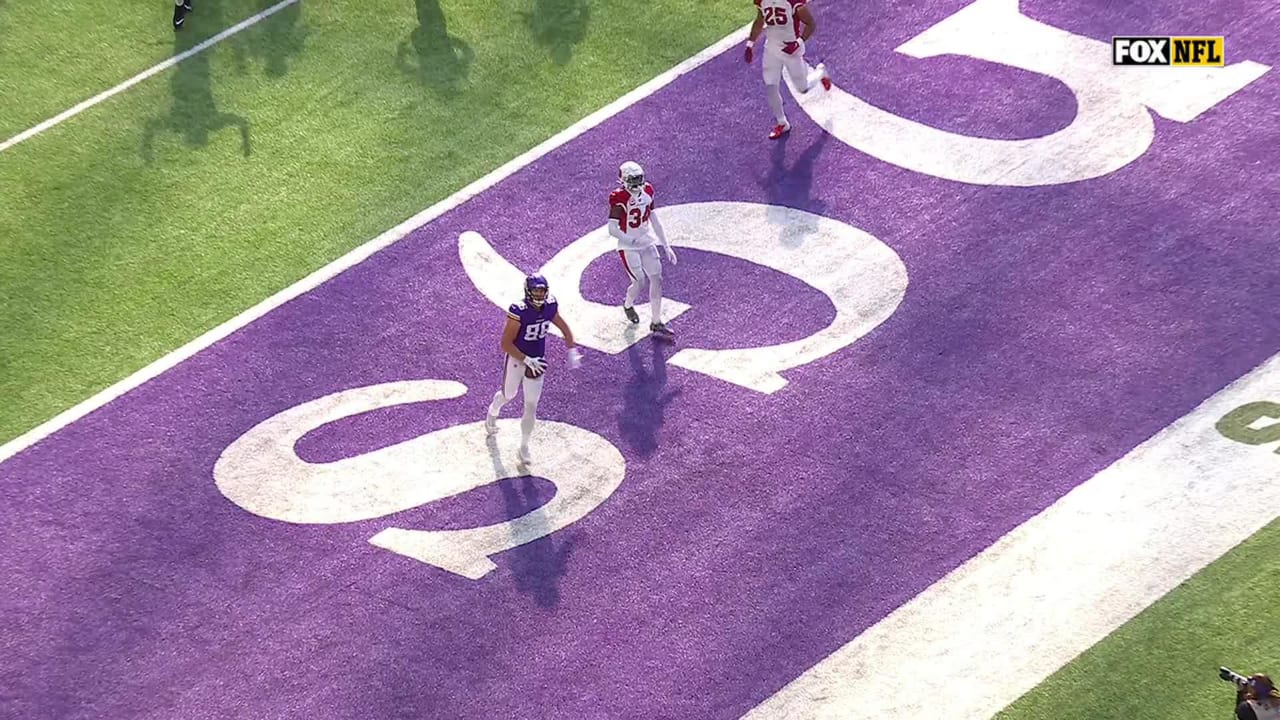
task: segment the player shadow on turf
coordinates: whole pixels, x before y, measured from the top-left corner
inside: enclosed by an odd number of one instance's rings
[[[262,61],[265,74],[269,77],[282,77],[288,72],[290,58],[303,52],[308,30],[299,25],[303,3],[299,1],[283,8],[248,31],[245,39],[248,55]],[[257,0],[254,8],[246,17],[274,6],[280,0]]]
[[[631,345],[627,352],[633,373],[624,390],[624,407],[619,419],[619,433],[632,449],[642,457],[649,457],[657,448],[657,434],[664,422],[665,408],[682,393],[680,388],[666,390],[667,380],[667,344],[656,340],[649,340],[652,351],[652,370],[646,369],[640,349],[644,342]]]
[[[542,531],[537,539],[514,548],[506,553],[517,590],[532,597],[539,607],[551,607],[559,603],[559,579],[565,575],[569,558],[573,550],[572,540],[562,533],[546,532],[548,524],[538,492],[538,482],[528,473],[499,482],[508,520],[528,515],[535,531]],[[498,449],[495,436],[489,436],[486,441],[496,476],[500,478],[509,474]]]
[[[771,155],[771,165],[761,184],[769,200],[770,210],[766,214],[770,223],[781,227],[780,239],[785,246],[794,248],[803,245],[806,239],[817,230],[816,221],[797,221],[794,215],[780,213],[774,208],[785,207],[803,210],[816,215],[823,215],[827,204],[812,195],[814,164],[831,136],[823,131],[796,159],[790,166],[786,166],[786,149],[790,134],[775,142]]]
[[[418,24],[407,40],[401,42],[397,48],[396,59],[397,68],[406,75],[414,78],[423,85],[438,91],[457,92],[468,76],[470,67],[474,59],[474,52],[466,41],[448,34],[446,20],[437,0],[415,0]]]
[[[170,81],[171,103],[168,115],[150,119],[145,123],[141,152],[147,164],[153,161],[155,139],[162,131],[171,132],[181,137],[187,146],[194,148],[207,146],[211,134],[230,127],[239,130],[242,155],[246,157],[251,156],[250,123],[246,117],[219,110],[213,97],[209,54],[201,51],[178,63]],[[186,51],[199,42],[199,38],[181,33],[174,33],[174,55]]]
[[[524,22],[536,42],[548,48],[553,62],[557,65],[566,65],[572,57],[574,46],[582,42],[585,37],[590,18],[590,9],[586,0],[534,0],[534,9],[530,12],[523,12]]]

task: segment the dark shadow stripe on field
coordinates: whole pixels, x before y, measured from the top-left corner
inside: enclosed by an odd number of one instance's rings
[[[525,24],[536,41],[549,49],[553,62],[558,65],[566,65],[572,56],[574,46],[582,42],[585,37],[590,18],[590,9],[586,0],[535,0],[532,12],[523,13]]]
[[[172,101],[167,116],[154,117],[145,124],[140,153],[149,164],[154,158],[155,138],[163,131],[171,132],[181,137],[187,146],[194,148],[207,146],[210,135],[225,128],[234,128],[239,131],[241,152],[246,157],[251,156],[250,121],[243,116],[219,110],[213,95],[209,53],[196,53],[177,65],[170,81]],[[197,38],[181,33],[174,33],[174,54],[184,52],[198,42]],[[211,8],[217,8],[217,3],[210,3]]]
[[[397,48],[396,65],[401,72],[435,91],[455,94],[465,81],[474,58],[474,52],[465,40],[448,34],[446,20],[437,0],[415,0],[418,25]]]

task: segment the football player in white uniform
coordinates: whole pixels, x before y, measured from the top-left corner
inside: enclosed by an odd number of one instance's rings
[[[820,84],[826,91],[832,87],[823,62],[811,68],[805,60],[805,44],[816,29],[816,22],[805,0],[754,0],[757,10],[757,16],[751,28],[745,51],[745,60],[749,65],[754,57],[756,40],[763,30],[766,39],[762,54],[762,65],[767,101],[775,116],[776,124],[769,134],[770,139],[779,139],[789,132],[790,126],[782,106],[780,85],[783,68],[788,73],[796,90],[807,93],[815,84]]]
[[[610,193],[608,231],[617,241],[619,255],[631,281],[624,298],[623,309],[628,320],[634,324],[640,321],[633,305],[647,279],[650,287],[649,294],[651,317],[650,331],[659,339],[674,340],[674,334],[661,320],[662,286],[662,266],[656,246],[661,245],[669,262],[675,266],[677,258],[667,239],[660,221],[654,211],[654,188],[645,181],[644,171],[638,163],[627,161],[619,167],[619,187]]]

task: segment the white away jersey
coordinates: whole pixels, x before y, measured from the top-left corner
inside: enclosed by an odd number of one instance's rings
[[[754,0],[762,15],[764,23],[764,31],[768,45],[775,50],[780,49],[782,45],[799,39],[800,27],[800,21],[795,15],[796,10],[806,4],[806,0]]]
[[[649,221],[654,201],[654,191],[651,184],[646,183],[641,193],[633,195],[624,188],[617,188],[610,193],[609,200],[610,210],[617,206],[623,206],[624,217],[620,224],[627,240],[619,239],[618,250],[633,250],[648,247],[657,243],[657,239],[652,233]]]

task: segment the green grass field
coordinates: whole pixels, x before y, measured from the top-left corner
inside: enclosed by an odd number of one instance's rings
[[[489,3],[371,0],[296,5],[0,156],[0,229],[0,353],[4,371],[0,376],[0,441],[10,439],[170,351],[502,164],[750,20],[750,9],[728,0],[700,4],[505,0]],[[5,5],[0,95],[24,100],[0,105],[0,134],[7,138],[272,4],[241,0],[199,1],[186,32],[172,33],[169,5],[138,1],[78,3],[73,22],[52,4]]]
[[[147,364],[460,188],[751,20],[751,8],[740,0],[712,0],[702,3],[559,0],[432,1],[336,0],[292,7],[0,156],[0,392],[0,443],[13,438]],[[1226,717],[1233,690],[1215,676],[1218,664],[1280,674],[1280,647],[1267,639],[1280,635],[1280,528],[1276,522],[1199,574],[1000,714],[1003,720]],[[174,35],[167,2],[85,0],[76,4],[0,2],[0,139],[9,137],[273,4],[248,0],[198,0],[187,31]],[[962,683],[964,678],[934,678],[939,684]]]
[[[1265,671],[1275,675],[1280,667],[1280,646],[1273,639],[1280,635],[1280,603],[1276,599],[1276,588],[1280,586],[1280,521],[1276,521],[1224,556],[1065,667],[999,715],[1000,720],[1140,718],[1155,720],[1196,720],[1233,717],[1234,687],[1217,678],[1218,665],[1226,665],[1246,674]]]

